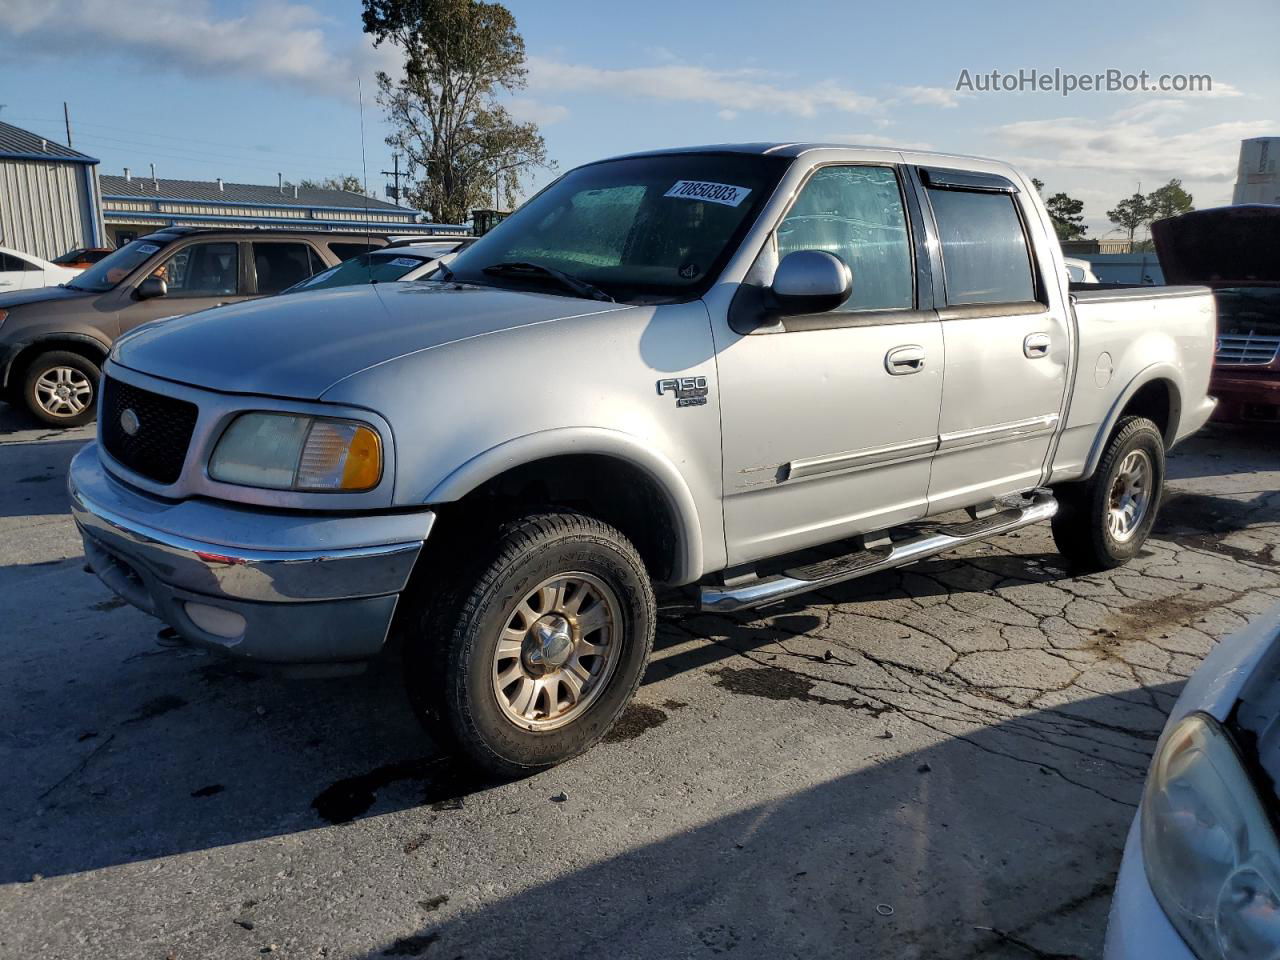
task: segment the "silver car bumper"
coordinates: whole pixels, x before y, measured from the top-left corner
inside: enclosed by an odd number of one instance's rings
[[[136,607],[163,620],[189,641],[248,659],[285,664],[342,662],[366,659],[378,653],[385,642],[400,592],[404,589],[434,521],[433,512],[343,515],[273,511],[198,500],[167,502],[122,484],[103,469],[94,444],[87,445],[72,461],[67,482],[72,512],[82,536],[89,565],[110,589]]]

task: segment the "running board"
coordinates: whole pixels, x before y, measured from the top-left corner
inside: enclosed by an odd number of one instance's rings
[[[998,535],[1053,517],[1059,505],[1050,492],[1038,491],[1022,505],[1006,508],[989,516],[946,527],[893,543],[865,549],[845,557],[788,570],[780,574],[732,586],[703,586],[700,592],[700,607],[703,611],[730,612],[747,609],[782,600],[805,592],[912,563],[968,543]]]

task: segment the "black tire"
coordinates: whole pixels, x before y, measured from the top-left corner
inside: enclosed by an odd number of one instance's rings
[[[445,747],[484,772],[504,778],[520,777],[555,765],[583,753],[603,737],[631,699],[641,679],[651,650],[656,623],[656,601],[644,563],[633,545],[618,530],[594,518],[571,512],[549,512],[530,515],[509,523],[454,578],[424,583],[407,620],[405,643],[405,679],[411,703],[427,730]],[[605,661],[613,664],[580,714],[554,730],[523,729],[500,705],[494,679],[500,635],[528,595],[549,578],[572,573],[584,573],[612,591],[619,653]]]
[[[1093,476],[1087,481],[1060,485],[1054,489],[1060,509],[1051,522],[1054,539],[1061,554],[1077,569],[1092,571],[1112,569],[1126,563],[1140,551],[1156,521],[1165,481],[1165,452],[1162,434],[1156,424],[1146,418],[1130,415],[1121,419],[1115,429]],[[1110,526],[1111,494],[1122,466],[1133,451],[1145,452],[1151,469],[1150,488],[1145,510],[1132,532],[1125,539],[1117,539]]]
[[[97,365],[90,360],[78,354],[61,350],[46,352],[38,356],[27,365],[24,374],[21,398],[28,411],[40,421],[51,426],[67,428],[82,426],[95,419],[101,372]],[[40,387],[42,377],[60,370],[76,371],[87,382],[89,389],[88,395],[78,391],[76,400],[84,406],[77,411],[68,411],[65,415],[59,414]]]

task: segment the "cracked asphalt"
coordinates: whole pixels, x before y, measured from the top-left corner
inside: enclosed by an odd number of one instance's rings
[[[420,733],[401,696],[394,659],[357,678],[291,682],[254,676],[212,656],[157,639],[159,623],[123,605],[84,572],[63,489],[66,465],[90,431],[42,432],[0,405],[0,769],[0,956],[53,958],[366,957],[610,956],[621,957],[1095,958],[1100,954],[1111,887],[1153,744],[1182,682],[1214,643],[1280,600],[1280,464],[1274,434],[1212,427],[1171,456],[1169,492],[1153,539],[1134,563],[1106,575],[1071,576],[1054,551],[1046,525],[1026,529],[943,557],[746,616],[663,616],[653,663],[636,701],[603,745],[571,764],[515,784],[473,783]]]

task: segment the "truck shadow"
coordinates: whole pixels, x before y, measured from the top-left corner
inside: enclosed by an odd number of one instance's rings
[[[858,769],[811,765],[815,749],[778,747],[758,757],[753,775],[775,798],[731,809],[687,823],[672,818],[620,853],[564,875],[540,878],[535,860],[527,864],[531,883],[499,901],[451,908],[447,901],[466,893],[433,883],[410,893],[441,916],[365,955],[371,958],[408,955],[497,956],[516,930],[522,942],[555,944],[558,957],[600,953],[619,958],[698,956],[734,951],[736,955],[875,958],[1094,957],[1100,955],[1107,908],[1126,830],[1139,796],[1150,741],[1135,741],[1117,752],[1086,743],[1097,731],[1089,725],[1102,698],[1077,702],[1070,716],[1046,710],[956,736],[892,758],[870,746]],[[884,744],[880,720],[849,723],[849,735]],[[644,809],[649,789],[637,782],[627,800]],[[569,824],[607,811],[569,809]],[[1173,685],[1132,691],[1173,696]],[[548,826],[550,840],[579,829]],[[846,715],[829,708],[833,723],[844,724]]]

